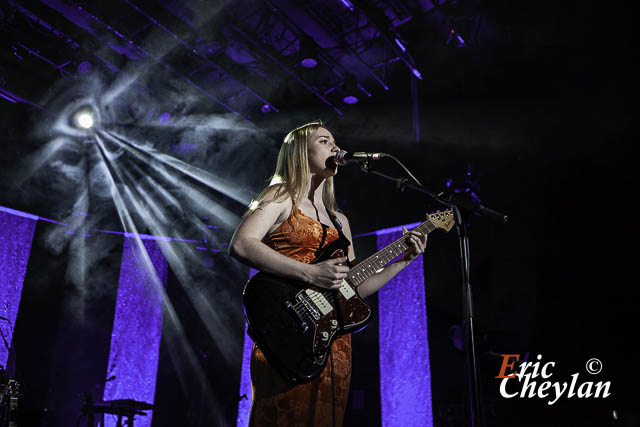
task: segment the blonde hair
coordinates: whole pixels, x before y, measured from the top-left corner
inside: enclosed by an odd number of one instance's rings
[[[280,202],[289,197],[293,200],[292,214],[297,215],[298,208],[304,197],[309,194],[311,183],[310,178],[311,174],[308,161],[307,142],[312,135],[320,128],[327,128],[320,120],[299,126],[288,133],[284,139],[277,160],[276,169],[270,180],[270,183],[251,204],[246,215],[263,205],[273,201]],[[335,199],[333,177],[329,177],[325,181],[322,198],[324,203],[330,210],[339,211]]]

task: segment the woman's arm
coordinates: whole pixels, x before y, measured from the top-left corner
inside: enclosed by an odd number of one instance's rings
[[[328,288],[338,288],[348,272],[348,267],[341,265],[347,258],[338,258],[315,264],[306,264],[295,260],[279,253],[266,245],[262,241],[271,228],[282,218],[287,218],[292,206],[292,201],[288,198],[282,202],[272,201],[262,205],[243,219],[237,228],[231,240],[229,247],[229,255],[250,266],[266,272],[306,282],[318,286]]]
[[[381,271],[371,276],[358,286],[357,291],[361,298],[365,298],[375,293],[408,265],[419,255],[423,253],[426,247],[427,239],[427,234],[421,233],[414,231],[408,231],[403,226],[403,234],[410,233],[407,240],[409,247],[402,258],[392,264],[387,266]],[[349,224],[347,219],[343,214],[338,214],[339,218],[344,226],[344,234],[352,243],[350,255],[351,260],[355,260],[355,252]]]

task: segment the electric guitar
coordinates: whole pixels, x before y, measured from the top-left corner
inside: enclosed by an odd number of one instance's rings
[[[328,352],[331,344],[340,335],[357,332],[366,326],[371,315],[371,307],[357,294],[357,287],[371,276],[409,248],[404,235],[350,269],[340,288],[335,290],[318,287],[299,281],[262,272],[258,273],[246,283],[243,293],[243,303],[248,326],[248,333],[273,367],[285,377],[296,383],[308,382],[320,374],[326,365]],[[413,230],[428,234],[439,228],[449,232],[455,222],[451,210],[429,214],[427,220]],[[341,236],[324,248],[313,262],[317,263],[346,255],[349,242],[345,237]]]

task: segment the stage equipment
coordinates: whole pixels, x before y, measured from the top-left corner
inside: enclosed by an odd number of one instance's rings
[[[19,383],[12,379],[8,379],[6,372],[1,366],[0,369],[0,427],[17,427],[17,417],[18,401],[20,393],[19,389],[20,387]]]
[[[316,50],[315,45],[313,41],[307,37],[302,36],[300,40],[300,59],[301,57],[300,65],[305,68],[311,69],[316,67],[318,63]]]
[[[83,108],[74,113],[72,120],[73,125],[78,128],[87,130],[92,128],[95,124],[95,115],[89,108]]]
[[[411,177],[416,184],[409,183],[407,178],[399,178],[390,176],[372,169],[371,162],[367,161],[360,165],[363,172],[377,175],[395,182],[397,191],[404,191],[407,187],[427,195],[438,203],[452,210],[458,234],[461,260],[461,274],[463,290],[464,335],[466,367],[467,371],[467,381],[471,427],[480,427],[484,425],[482,421],[479,397],[479,389],[477,373],[477,362],[474,331],[474,316],[472,290],[469,276],[470,272],[469,226],[468,219],[471,214],[488,218],[501,223],[508,223],[508,215],[484,206],[476,200],[469,198],[465,193],[435,193],[425,188],[398,159],[388,153],[386,157],[394,159]]]
[[[335,161],[337,165],[346,165],[352,163],[360,163],[365,162],[371,160],[377,160],[388,155],[384,153],[376,153],[358,152],[350,153],[342,149],[335,157]]]
[[[260,272],[248,281],[243,292],[243,302],[248,325],[247,333],[257,344],[269,362],[284,376],[295,382],[302,383],[310,381],[321,373],[327,362],[327,355],[333,341],[341,335],[357,332],[367,326],[371,313],[371,308],[359,295],[356,290],[359,285],[409,248],[405,241],[408,236],[404,235],[350,269],[338,290],[311,286],[303,282]],[[428,214],[426,222],[413,229],[426,234],[439,228],[449,232],[455,222],[451,211]],[[346,256],[350,241],[339,230],[339,238],[325,247],[316,258],[313,263]],[[333,221],[338,221],[330,215]]]
[[[348,0],[340,0],[342,4],[346,7],[352,12],[354,11],[354,7],[352,3]]]
[[[357,80],[354,76],[349,74],[345,78],[342,85],[343,102],[347,104],[354,104],[358,102],[360,95],[361,97],[363,92]]]
[[[99,402],[94,404],[93,397],[91,392],[84,392],[81,396],[82,409],[81,410],[81,416],[87,416],[87,426],[94,427],[95,415],[99,414],[98,426],[104,426],[104,414],[111,414],[117,416],[116,427],[134,427],[134,415],[146,416],[147,414],[143,411],[153,409],[153,405],[145,402],[140,402],[130,399],[121,399]],[[125,424],[123,424],[123,417],[126,417]]]
[[[446,44],[449,45],[454,41],[455,48],[456,47],[467,47],[465,42],[464,40],[458,32],[453,28],[451,28],[447,39]]]

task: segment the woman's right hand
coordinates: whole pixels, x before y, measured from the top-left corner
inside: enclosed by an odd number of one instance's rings
[[[329,259],[329,260],[314,264],[308,264],[307,282],[316,286],[329,289],[336,289],[340,288],[342,281],[346,278],[350,268],[346,265],[347,257],[339,257],[341,258]]]

